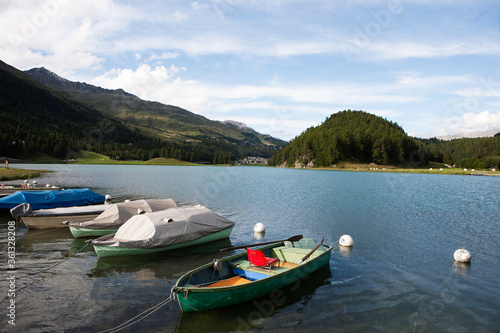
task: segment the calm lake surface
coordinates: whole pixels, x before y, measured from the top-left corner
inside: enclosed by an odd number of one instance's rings
[[[241,305],[200,313],[182,314],[176,302],[170,302],[147,318],[122,332],[233,332],[237,331],[312,332],[500,332],[500,177],[486,177],[295,170],[262,167],[46,165],[19,165],[23,168],[47,169],[55,171],[37,178],[39,184],[49,183],[67,188],[88,187],[101,194],[110,194],[115,202],[127,199],[156,198],[172,198],[180,205],[201,204],[236,223],[230,239],[187,250],[146,256],[99,259],[90,246],[61,264],[41,273],[16,280],[16,326],[7,323],[8,283],[2,278],[1,332],[96,332],[114,328],[168,298],[172,287],[182,274],[202,264],[232,253],[216,252],[222,247],[284,239],[299,234],[320,241],[322,237],[335,247],[329,266],[282,290],[280,297],[266,297]],[[18,277],[46,268],[67,258],[85,246],[85,240],[75,240],[67,229],[44,231],[27,230],[20,223],[16,228],[16,264]],[[0,220],[3,276],[7,276],[7,217]],[[453,252],[462,247],[472,254],[471,265],[454,265]],[[353,249],[339,249],[337,241],[344,234],[352,235],[354,242]],[[257,221],[266,224],[266,233],[262,239],[256,240],[252,228]]]

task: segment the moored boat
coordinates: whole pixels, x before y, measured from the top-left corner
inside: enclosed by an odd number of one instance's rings
[[[60,190],[60,187],[54,186],[48,184],[45,186],[38,186],[38,182],[34,181],[33,184],[29,184],[26,180],[23,184],[19,185],[10,185],[0,184],[0,196],[5,196],[14,193],[18,191],[31,191],[52,190]]]
[[[281,242],[266,246],[258,249],[270,265],[261,265],[249,255],[249,251],[227,257],[208,263],[185,274],[179,279],[172,290],[176,295],[182,312],[194,312],[229,306],[249,301],[268,294],[275,290],[290,284],[328,264],[330,260],[332,248],[315,242],[309,239],[302,239],[295,242]]]
[[[54,208],[61,207],[79,206],[83,205],[100,204],[105,202],[105,196],[97,193],[87,188],[78,189],[57,190],[29,191],[19,191],[2,198],[0,198],[0,209],[9,210],[23,203],[30,203],[33,210]]]
[[[107,209],[111,205],[107,204],[90,205],[84,206],[62,207],[57,208],[33,210],[31,208],[31,204],[27,203],[23,203],[15,207],[10,210],[11,214],[14,218],[19,219],[25,224],[28,229],[46,229],[66,227],[68,226],[61,224],[69,219],[88,220],[96,217]]]
[[[146,254],[167,251],[223,239],[229,237],[235,224],[227,219],[215,214],[205,207],[199,205],[187,207],[172,208],[156,212],[133,216],[119,228],[115,234],[106,235],[90,241],[99,257]]]
[[[75,238],[86,237],[101,236],[116,233],[119,227],[122,225],[133,216],[177,207],[176,203],[171,199],[150,199],[146,200],[138,200],[130,201],[108,205],[107,209],[98,216],[93,219],[84,220],[79,218],[77,220],[64,222],[65,225],[69,226],[71,232]]]

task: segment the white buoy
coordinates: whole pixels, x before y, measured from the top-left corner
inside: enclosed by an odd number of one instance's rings
[[[339,240],[339,244],[342,246],[350,247],[353,246],[353,240],[351,236],[347,235],[343,235]]]
[[[106,196],[105,194],[105,200],[107,201],[111,200],[112,196],[111,198],[111,195],[107,194]]]
[[[462,248],[457,250],[454,253],[454,257],[455,261],[460,262],[470,262],[471,258],[471,254],[466,250]]]
[[[258,232],[260,233],[265,231],[265,226],[264,224],[259,222],[254,225],[254,232]]]

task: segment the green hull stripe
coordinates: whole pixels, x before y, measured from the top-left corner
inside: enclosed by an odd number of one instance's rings
[[[232,227],[213,234],[202,237],[195,240],[183,243],[165,247],[157,248],[144,249],[140,248],[128,248],[116,246],[100,246],[94,245],[94,248],[99,257],[106,257],[128,255],[134,255],[147,254],[173,250],[181,248],[200,244],[214,241],[222,239],[229,237],[232,231]]]
[[[116,233],[117,229],[93,229],[81,227],[69,226],[71,232],[75,238],[88,237],[102,236],[114,233]]]

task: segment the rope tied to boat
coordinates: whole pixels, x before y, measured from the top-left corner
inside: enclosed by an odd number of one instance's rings
[[[170,302],[175,300],[175,294],[174,290],[175,286],[171,290],[171,292],[168,298],[153,306],[121,324],[113,328],[98,332],[101,333],[115,333],[132,326],[139,322],[143,320]]]
[[[48,270],[61,264],[73,257],[82,251],[88,246],[92,243],[87,243],[87,244],[77,251],[68,257],[57,263],[48,267],[32,273],[26,273],[26,275],[18,277],[16,277],[16,279],[20,279],[32,276]]]

